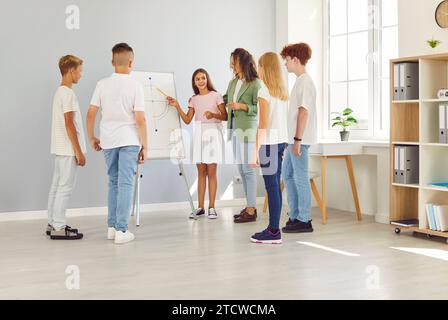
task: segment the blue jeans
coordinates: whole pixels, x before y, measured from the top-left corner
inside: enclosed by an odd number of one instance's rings
[[[282,206],[281,177],[283,157],[286,144],[280,144],[276,145],[265,145],[261,146],[259,153],[260,164],[262,171],[266,191],[268,195],[269,213],[269,227],[272,229],[279,229],[280,218],[281,214]]]
[[[283,164],[283,175],[287,193],[288,203],[290,210],[290,220],[298,220],[305,223],[311,222],[311,189],[308,171],[309,161],[309,150],[310,146],[302,145],[301,148],[302,156],[296,156],[292,154],[293,145],[289,145]]]
[[[238,167],[239,172],[242,178],[244,189],[246,195],[247,203],[247,208],[255,208],[256,206],[257,181],[256,174],[256,170],[251,167],[250,163],[254,154],[255,150],[255,142],[239,142],[237,137],[233,135],[232,139],[233,145],[234,159]]]
[[[109,183],[108,202],[108,224],[109,228],[114,228],[118,231],[126,232],[128,229],[128,222],[131,210],[134,185],[134,176],[137,166],[138,154],[140,150],[140,146],[128,146],[105,150],[104,153],[108,170]]]

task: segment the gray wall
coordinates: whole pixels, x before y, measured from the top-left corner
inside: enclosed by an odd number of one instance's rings
[[[47,195],[52,176],[53,162],[50,152],[50,133],[52,98],[60,80],[57,62],[60,56],[70,53],[80,56],[85,60],[83,80],[75,87],[84,117],[95,85],[98,80],[112,73],[110,50],[114,43],[125,41],[132,45],[136,53],[135,69],[146,71],[175,71],[179,98],[184,103],[191,94],[190,77],[195,68],[202,67],[208,69],[219,91],[224,92],[231,75],[229,68],[229,54],[236,47],[245,47],[257,57],[264,52],[275,50],[275,0],[94,0],[47,0],[31,1],[17,0],[4,3],[0,15],[0,38],[2,42],[0,53],[0,94],[1,98],[0,117],[0,212],[4,212],[46,209]],[[154,203],[186,201],[185,193],[177,172],[177,167],[168,161],[150,161],[145,166],[145,176],[142,188],[142,203]],[[69,206],[74,208],[106,206],[107,182],[103,155],[89,151],[87,156],[88,166],[80,171],[77,186]],[[70,31],[65,26],[65,9],[70,3],[80,7],[80,30]],[[236,168],[230,164],[219,168],[219,194],[221,195],[237,173]],[[191,182],[196,178],[196,167],[187,166],[187,175]],[[258,195],[262,195],[263,185],[260,178]],[[240,186],[235,197],[242,197]]]

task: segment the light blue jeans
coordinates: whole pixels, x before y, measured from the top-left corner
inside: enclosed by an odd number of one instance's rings
[[[233,146],[234,160],[236,163],[243,182],[243,185],[246,196],[248,208],[255,208],[256,206],[257,180],[256,175],[256,170],[249,164],[253,156],[255,148],[255,142],[240,142],[236,136],[233,136],[232,139]]]
[[[108,202],[108,228],[114,228],[118,231],[126,232],[128,229],[128,222],[132,205],[134,185],[134,173],[136,172],[138,156],[140,150],[140,146],[128,146],[105,150],[104,153],[108,170],[109,183]]]
[[[292,152],[293,145],[289,145],[283,163],[283,177],[287,192],[287,196],[290,212],[289,216],[292,221],[298,220],[307,224],[311,219],[311,189],[308,171],[309,161],[309,150],[310,146],[306,145],[302,145],[301,148],[302,156],[297,156],[293,155]]]

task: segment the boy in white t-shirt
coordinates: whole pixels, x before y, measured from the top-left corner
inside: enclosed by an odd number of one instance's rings
[[[86,151],[86,146],[83,129],[82,118],[77,98],[71,86],[78,83],[82,75],[83,66],[83,62],[80,58],[70,55],[61,58],[59,62],[59,68],[62,75],[62,79],[60,87],[56,91],[53,102],[52,124],[51,147],[51,153],[55,155],[55,164],[53,178],[48,201],[48,224],[46,232],[52,240],[78,240],[83,238],[83,234],[77,230],[66,225],[66,210],[68,202],[74,188],[76,179],[77,166],[85,166],[86,160],[84,155]]]
[[[121,43],[114,46],[112,50],[113,58],[112,63],[116,72],[110,76],[98,82],[92,98],[87,117],[87,125],[89,140],[93,149],[97,151],[104,150],[109,179],[108,212],[108,228],[107,239],[115,240],[115,244],[123,244],[134,240],[134,236],[128,229],[128,222],[132,204],[134,174],[138,163],[143,164],[146,158],[147,150],[147,140],[144,93],[142,85],[130,77],[134,56],[133,50],[127,43]],[[94,131],[96,113],[101,109],[102,116],[100,124],[100,139],[95,138]]]
[[[285,233],[308,233],[313,231],[311,220],[311,190],[308,171],[309,155],[309,147],[317,142],[316,89],[313,80],[306,71],[306,66],[312,55],[312,51],[308,44],[302,43],[287,46],[282,50],[281,55],[285,61],[285,65],[290,73],[294,73],[297,77],[295,84],[290,95],[290,100],[288,120],[288,126],[289,146],[283,164],[283,172],[284,180],[287,191],[288,204],[290,209],[289,220],[286,225],[282,230]]]

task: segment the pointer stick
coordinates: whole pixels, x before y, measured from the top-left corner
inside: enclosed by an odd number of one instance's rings
[[[162,90],[157,87],[155,87],[157,91],[158,90],[163,96],[168,97],[170,97],[162,91]]]

